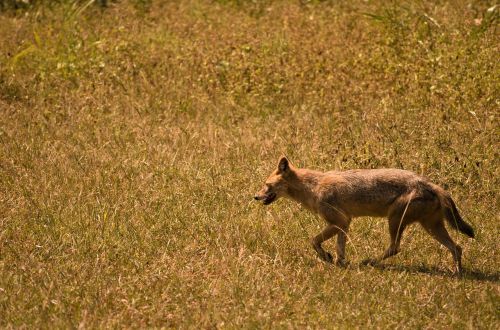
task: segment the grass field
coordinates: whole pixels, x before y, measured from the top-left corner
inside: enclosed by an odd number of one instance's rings
[[[147,327],[186,328],[357,328],[496,329],[500,328],[499,181],[500,38],[498,28],[499,8],[494,1],[201,1],[109,1],[107,9],[91,1],[2,1],[0,16],[0,328],[132,328]],[[290,201],[280,200],[267,208],[251,200],[283,153],[297,166],[323,170],[390,167],[410,169],[449,189],[463,216],[476,229],[475,241],[453,231],[452,236],[462,246],[465,272],[461,279],[452,275],[452,256],[418,226],[409,227],[403,240],[401,254],[375,267],[361,266],[361,260],[381,254],[389,241],[386,220],[362,218],[353,221],[346,253],[350,263],[345,269],[320,262],[309,242],[323,227],[323,221]],[[333,240],[324,247],[334,252]]]

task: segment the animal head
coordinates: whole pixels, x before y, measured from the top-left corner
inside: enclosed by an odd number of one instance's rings
[[[287,179],[291,175],[292,171],[292,166],[286,157],[282,157],[279,161],[277,167],[271,174],[267,179],[263,187],[254,197],[255,200],[262,201],[264,205],[268,205],[281,197],[286,196],[288,191],[288,184]]]

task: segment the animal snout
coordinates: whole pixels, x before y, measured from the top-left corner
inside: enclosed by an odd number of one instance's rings
[[[254,198],[255,200],[259,200],[261,198],[257,195],[255,195]]]

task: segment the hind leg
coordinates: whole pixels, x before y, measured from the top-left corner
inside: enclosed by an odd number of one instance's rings
[[[407,225],[407,224],[403,218],[398,216],[393,216],[389,218],[390,245],[384,253],[380,258],[380,261],[386,259],[399,253],[400,249],[400,245],[402,237],[403,232]]]
[[[402,237],[403,232],[406,227],[409,223],[403,218],[402,213],[398,212],[398,213],[393,215],[389,217],[389,222],[390,244],[389,246],[381,256],[375,259],[367,259],[363,261],[363,264],[369,264],[373,265],[379,262],[397,254],[400,250],[400,245]]]
[[[363,261],[363,264],[375,264],[399,253],[399,249],[403,232],[407,226],[415,220],[415,210],[421,209],[422,205],[414,200],[414,193],[412,192],[398,198],[391,206],[388,213],[388,219],[390,239],[390,244],[383,254],[383,255],[375,259],[368,259]]]
[[[461,259],[462,251],[461,247],[454,242],[451,238],[449,234],[444,225],[443,221],[440,217],[439,220],[428,223],[422,223],[423,226],[429,234],[448,249],[451,253],[453,257],[455,264],[455,272],[459,274],[462,272],[462,268]]]

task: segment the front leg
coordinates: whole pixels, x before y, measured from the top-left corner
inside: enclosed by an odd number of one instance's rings
[[[333,258],[331,254],[324,250],[321,245],[323,242],[329,239],[335,235],[339,231],[339,227],[337,225],[333,224],[329,224],[326,228],[323,229],[323,231],[312,239],[312,243],[313,247],[318,254],[319,257],[323,260],[329,263],[333,263]]]
[[[336,264],[340,265],[344,265],[346,264],[345,257],[345,249],[347,234],[344,230],[339,230],[339,231],[337,235],[337,244],[336,249],[337,255]]]

